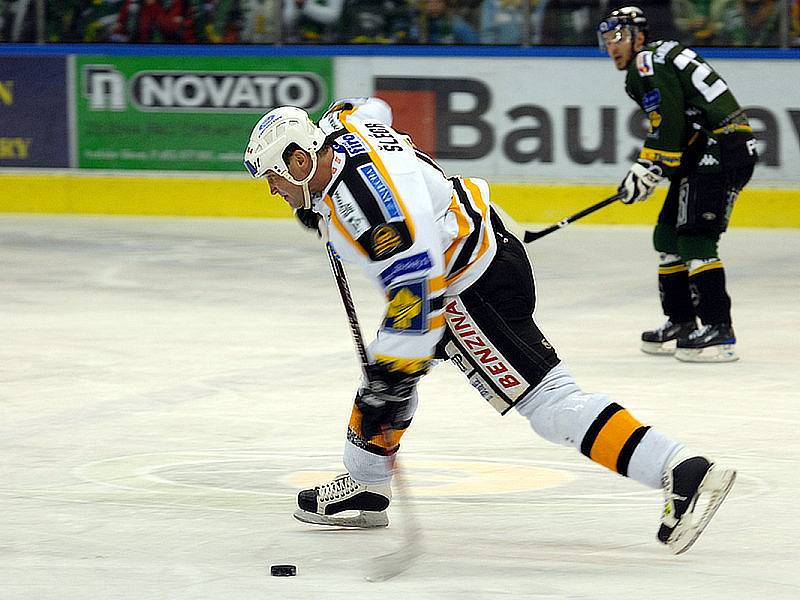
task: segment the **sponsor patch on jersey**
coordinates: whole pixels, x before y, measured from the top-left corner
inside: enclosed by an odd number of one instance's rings
[[[404,333],[425,333],[428,329],[428,318],[427,283],[425,278],[417,280],[410,281],[389,290],[389,299],[383,329],[390,331]]]
[[[655,110],[659,107],[661,98],[660,90],[657,88],[650,91],[645,94],[642,100],[642,107],[645,112],[649,112]]]
[[[396,228],[390,224],[383,224],[374,228],[371,235],[372,255],[377,259],[387,258],[399,248],[402,246],[402,239]]]
[[[403,218],[397,202],[389,186],[373,164],[367,164],[358,168],[363,177],[370,187],[375,191],[376,195],[384,209],[387,220]]]
[[[450,332],[455,336],[458,346],[462,347],[467,357],[477,370],[483,373],[485,378],[496,386],[512,403],[517,400],[530,389],[530,385],[527,381],[510,363],[489,340],[470,316],[462,302],[458,299],[453,299],[445,307],[445,316]]]
[[[337,190],[333,194],[331,198],[337,214],[340,220],[353,238],[357,239],[370,230],[370,225],[367,218],[362,211],[355,199],[348,194],[346,195]]]
[[[650,132],[651,134],[657,131],[660,126],[662,122],[662,115],[657,111],[653,111],[648,113],[648,118],[650,125]]]
[[[432,266],[432,262],[427,252],[423,252],[415,255],[398,260],[381,272],[380,277],[382,284],[387,287],[396,279],[402,276],[417,273],[427,272]]]
[[[636,59],[637,69],[640,77],[650,76],[654,75],[653,58],[652,60],[653,53],[650,51],[646,51],[637,53]]]
[[[347,154],[353,157],[363,154],[365,154],[369,151],[368,148],[360,136],[354,133],[348,133],[337,138],[335,145],[342,148]]]

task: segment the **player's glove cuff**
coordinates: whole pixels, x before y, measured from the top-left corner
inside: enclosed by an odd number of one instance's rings
[[[664,178],[662,170],[660,166],[649,161],[639,160],[631,166],[628,173],[621,183],[618,191],[625,196],[620,199],[624,204],[630,204],[646,200],[652,194],[656,187]]]
[[[371,364],[367,369],[367,379],[357,393],[355,403],[362,415],[361,426],[361,434],[365,439],[369,439],[381,433],[384,428],[398,429],[403,428],[410,418],[408,407],[414,395],[419,376],[412,376],[394,371],[390,371],[384,366],[377,364]]]
[[[319,226],[319,221],[320,215],[310,209],[299,208],[295,210],[295,215],[301,224],[305,227],[315,232],[319,238],[321,236],[321,232]]]

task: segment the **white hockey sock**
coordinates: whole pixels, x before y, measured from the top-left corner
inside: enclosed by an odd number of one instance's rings
[[[644,436],[631,457],[628,468],[628,477],[655,489],[661,489],[661,478],[667,464],[674,454],[685,446],[669,438],[651,427]]]
[[[344,465],[353,480],[361,483],[370,484],[388,482],[391,478],[391,461],[390,457],[378,455],[367,451],[357,446],[349,441],[346,441],[343,456]]]

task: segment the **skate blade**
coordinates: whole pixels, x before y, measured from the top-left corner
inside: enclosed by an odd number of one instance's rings
[[[651,342],[641,341],[641,352],[652,355],[669,356],[673,355],[676,351],[675,346],[675,341],[662,343],[656,342]]]
[[[734,345],[729,344],[713,346],[697,349],[689,348],[677,348],[674,354],[675,358],[683,362],[703,362],[707,363],[732,362],[739,360],[739,356],[735,352]]]
[[[298,508],[293,514],[294,518],[302,522],[310,524],[336,527],[355,528],[360,528],[364,529],[384,527],[388,526],[388,517],[385,511],[376,512],[374,511],[360,511],[358,514],[350,516],[346,515],[322,515],[302,510]]]
[[[736,471],[731,469],[723,469],[712,466],[698,489],[699,495],[697,502],[690,514],[684,516],[667,541],[668,546],[674,555],[681,554],[687,551],[694,543],[707,526],[729,492],[736,478]],[[704,504],[698,519],[692,520],[699,509],[698,504]]]

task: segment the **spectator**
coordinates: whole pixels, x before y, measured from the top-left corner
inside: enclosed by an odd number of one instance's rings
[[[237,43],[240,39],[241,19],[241,12],[238,0],[213,0],[209,1],[195,0],[199,6],[194,7],[193,19],[199,19],[199,22],[193,24],[192,28],[194,36],[199,43],[220,44],[226,44]]]
[[[737,0],[728,5],[724,14],[721,18],[725,24],[724,33],[724,41],[725,45],[744,46],[780,46],[780,7],[781,3],[774,0]]]
[[[187,39],[190,29],[184,21],[182,0],[125,0],[117,18],[117,24],[113,36],[113,41],[120,42],[156,43],[165,42],[188,42],[193,40]]]
[[[791,5],[790,10],[790,36],[789,45],[794,46],[800,46],[800,0],[794,0]]]
[[[526,12],[531,20],[530,32],[534,32],[538,29],[534,23],[539,8],[547,4],[547,0],[539,0],[536,11],[531,7],[527,6],[528,0],[484,0],[480,7],[480,42],[484,44],[507,45],[524,43],[525,27],[524,28]],[[533,43],[538,43],[534,38]]]
[[[419,0],[417,4],[417,17],[412,32],[412,39],[422,44],[478,44],[479,38],[476,29],[462,16],[454,11],[447,0]]]
[[[118,15],[122,7],[124,0],[84,0],[78,4],[82,4],[82,9],[78,15],[77,30],[79,36],[78,40],[85,42],[110,42],[117,23]]]
[[[724,30],[725,24],[723,20],[726,13],[726,5],[730,4],[732,0],[673,0],[672,5],[673,20],[683,43],[690,45],[702,46],[717,45],[723,43],[721,34]]]
[[[284,0],[283,11],[284,41],[292,43],[303,42],[334,43],[338,42],[338,26],[344,7],[344,0]]]
[[[0,42],[36,42],[36,16],[35,4],[29,0],[0,0]]]
[[[241,41],[249,43],[274,43],[279,41],[281,32],[280,21],[280,0],[242,0],[241,5],[242,18]]]
[[[350,43],[400,43],[407,42],[412,23],[412,14],[410,6],[406,0],[346,0],[343,16],[340,22],[340,37],[343,42]]]
[[[600,17],[598,2],[579,2],[575,0],[543,0],[538,4],[535,15],[534,43],[549,45],[590,45],[596,40],[596,36],[594,24]]]

